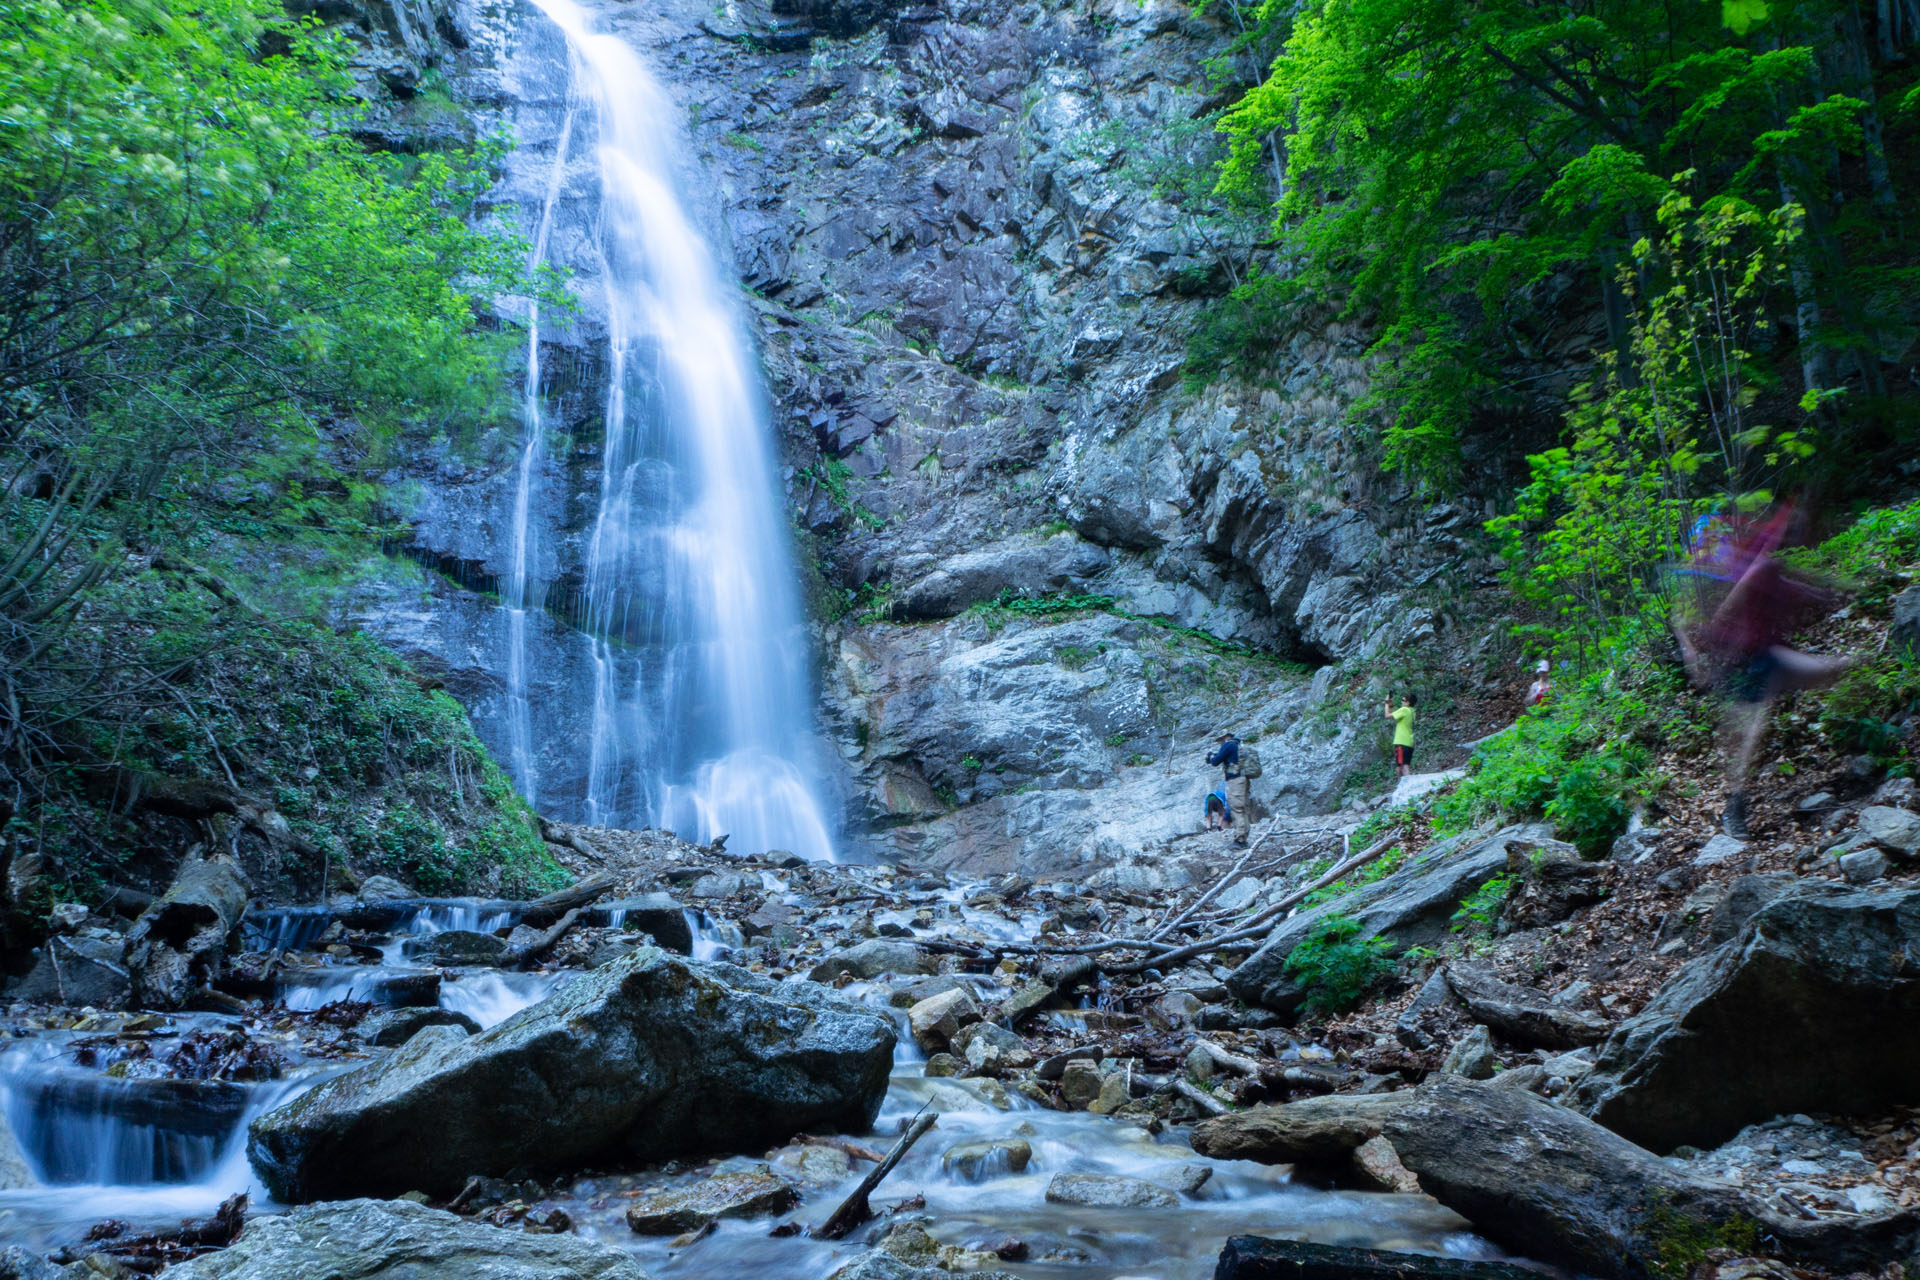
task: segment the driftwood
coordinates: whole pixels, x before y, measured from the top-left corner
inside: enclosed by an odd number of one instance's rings
[[[893,1169],[916,1142],[936,1125],[937,1115],[925,1113],[915,1119],[883,1160],[865,1176],[857,1188],[813,1234],[818,1239],[840,1239],[873,1216],[868,1197]]]
[[[520,922],[538,928],[551,923],[574,908],[586,906],[612,891],[616,885],[614,877],[607,874],[598,874],[581,880],[568,887],[526,903],[520,914]]]
[[[1200,1050],[1217,1066],[1236,1073],[1258,1079],[1263,1075],[1262,1065],[1254,1059],[1233,1053],[1204,1038],[1197,1038],[1194,1042],[1194,1047]]]
[[[222,1202],[212,1217],[184,1220],[178,1229],[136,1236],[125,1236],[126,1224],[115,1219],[97,1224],[88,1232],[84,1243],[57,1251],[52,1260],[59,1264],[73,1263],[95,1254],[111,1257],[129,1271],[141,1274],[154,1274],[169,1266],[230,1245],[239,1235],[245,1222],[249,1196],[240,1192]]]
[[[1231,1108],[1228,1104],[1184,1078],[1176,1076],[1172,1081],[1171,1087],[1174,1092],[1191,1101],[1210,1114],[1219,1115],[1227,1113]]]
[[[583,909],[575,906],[550,927],[518,946],[509,948],[506,957],[507,965],[515,967],[526,964],[550,948],[578,922]]]

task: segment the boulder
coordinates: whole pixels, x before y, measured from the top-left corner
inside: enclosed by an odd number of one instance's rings
[[[1167,1208],[1178,1204],[1178,1198],[1173,1192],[1143,1180],[1124,1176],[1088,1173],[1063,1173],[1053,1176],[1044,1196],[1048,1203],[1097,1208]]]
[[[964,1027],[952,1037],[950,1044],[951,1051],[977,1070],[990,1070],[1002,1067],[1014,1067],[1031,1064],[1032,1058],[1024,1040],[994,1023],[981,1021]]]
[[[507,958],[508,942],[494,935],[465,930],[449,930],[427,936],[412,953],[427,963],[445,965],[471,965],[498,966]]]
[[[234,1244],[169,1269],[169,1280],[514,1280],[649,1280],[631,1256],[611,1247],[564,1234],[535,1234],[485,1225],[411,1202],[361,1199],[251,1218]]]
[[[120,937],[58,936],[49,939],[33,970],[9,993],[20,999],[103,1009],[127,1008],[132,992],[131,976],[125,963],[125,943]]]
[[[1509,848],[1508,870],[1519,882],[1502,909],[1500,921],[1502,928],[1534,928],[1560,922],[1576,911],[1603,900],[1610,888],[1614,872],[1610,863],[1587,861],[1572,846],[1540,845],[1528,850],[1515,845]]]
[[[1390,1142],[1384,1136],[1375,1136],[1353,1150],[1351,1166],[1353,1179],[1362,1186],[1377,1191],[1404,1194],[1418,1194],[1420,1189],[1417,1179],[1404,1165]]]
[[[471,1017],[454,1010],[435,1007],[407,1007],[375,1012],[363,1019],[356,1029],[362,1039],[377,1047],[396,1047],[403,1044],[424,1028],[431,1026],[451,1026],[460,1028],[469,1034],[476,1034],[482,1029]]]
[[[1858,819],[1858,832],[1881,847],[1903,858],[1911,858],[1920,852],[1920,815],[1906,809],[1884,805],[1874,805],[1862,810]]]
[[[655,1160],[688,1151],[761,1149],[815,1125],[861,1132],[870,1124],[887,1085],[895,1037],[889,1018],[807,983],[774,983],[725,964],[694,964],[647,947],[576,979],[556,994],[474,1037],[450,1027],[427,1027],[390,1056],[330,1080],[251,1123],[249,1157],[273,1196],[288,1203],[342,1197],[353,1192],[453,1194],[473,1174],[498,1176],[516,1168],[563,1168],[601,1154],[629,1160]]]
[[[18,1246],[9,1246],[0,1250],[0,1280],[65,1280],[69,1273],[65,1268],[56,1266],[28,1250]]]
[[[404,899],[413,896],[415,891],[392,877],[381,874],[376,874],[364,880],[355,896],[357,900],[374,902]]]
[[[871,980],[889,973],[919,975],[932,973],[934,969],[930,954],[923,949],[908,942],[882,938],[872,939],[831,955],[814,967],[809,976],[814,982],[831,982],[843,973],[857,980]]]
[[[954,1272],[937,1266],[916,1266],[883,1251],[875,1250],[856,1259],[832,1273],[827,1280],[953,1280]],[[1006,1272],[969,1271],[967,1280],[1019,1280]]]
[[[982,1015],[977,1003],[968,990],[955,988],[930,997],[915,1004],[908,1011],[911,1034],[921,1049],[930,1053],[945,1050],[961,1028],[980,1021]]]
[[[1920,1245],[1920,1211],[1820,1222],[1780,1219],[1755,1199],[1723,1182],[1697,1177],[1575,1113],[1530,1093],[1440,1075],[1405,1093],[1402,1104],[1383,1117],[1382,1130],[1425,1192],[1470,1220],[1479,1232],[1512,1252],[1612,1280],[1646,1280],[1663,1274],[1662,1253],[1673,1240],[1710,1241],[1757,1229],[1809,1264],[1842,1269],[1912,1257]]]
[[[1570,1049],[1598,1043],[1607,1035],[1611,1025],[1602,1016],[1554,1003],[1547,993],[1502,981],[1482,968],[1455,963],[1446,968],[1449,987],[1474,1019],[1498,1032],[1505,1040],[1530,1048]]]
[[[38,1186],[38,1179],[7,1118],[4,1108],[0,1108],[0,1191],[18,1190]]]
[[[1541,1280],[1541,1272],[1504,1263],[1489,1262],[1249,1236],[1230,1236],[1218,1259],[1213,1280]]]
[[[1920,954],[1920,889],[1877,891],[1806,881],[1755,910],[1730,940],[1676,972],[1642,1011],[1616,1029],[1597,1052],[1594,1069],[1580,1082],[1576,1100],[1586,1113],[1620,1135],[1662,1152],[1684,1144],[1712,1148],[1746,1125],[1794,1111],[1871,1112],[1920,1100],[1920,1078],[1911,1067],[1920,1057],[1920,985],[1912,978],[1912,957]]]
[[[895,618],[922,619],[950,617],[977,603],[991,600],[1010,590],[1021,595],[1039,595],[1085,585],[1092,576],[1107,568],[1112,559],[1105,548],[1066,533],[1043,538],[1021,535],[941,560],[935,569],[900,592],[892,605]]]
[[[239,865],[229,858],[215,857],[185,862],[168,891],[144,911],[127,934],[126,959],[136,1002],[144,1007],[171,1009],[180,1007],[195,988],[210,984],[223,973],[230,936],[243,924],[250,889]]]
[[[705,1227],[718,1219],[756,1217],[783,1213],[797,1202],[793,1188],[762,1166],[758,1169],[714,1175],[689,1187],[657,1192],[635,1201],[626,1211],[626,1223],[635,1233],[645,1235],[676,1235]]]
[[[1908,587],[1893,599],[1889,633],[1889,648],[1920,659],[1920,586]]]
[[[1062,1098],[1074,1109],[1084,1109],[1101,1097],[1102,1077],[1099,1067],[1095,1062],[1083,1059],[1074,1059],[1066,1062],[1060,1078]]]
[[[1524,854],[1536,849],[1566,849],[1543,823],[1511,827],[1470,844],[1463,838],[1441,841],[1397,873],[1278,923],[1262,946],[1228,976],[1227,987],[1243,1000],[1283,1013],[1297,1012],[1307,993],[1285,973],[1286,958],[1324,919],[1340,914],[1359,922],[1359,940],[1384,936],[1399,947],[1437,944],[1449,935],[1449,925],[1462,900],[1506,870],[1510,853]]]
[[[1207,1119],[1194,1126],[1189,1141],[1198,1154],[1221,1160],[1247,1159],[1272,1164],[1341,1165],[1365,1142],[1382,1134],[1386,1117],[1406,1104],[1407,1093],[1334,1094],[1278,1105],[1259,1106]]]
[[[599,903],[582,914],[589,923],[638,931],[650,935],[659,946],[682,955],[690,955],[692,951],[692,933],[684,907],[670,895],[661,892]]]
[[[1451,1046],[1440,1067],[1441,1073],[1476,1080],[1485,1080],[1494,1076],[1498,1066],[1494,1047],[1487,1026],[1475,1025]]]
[[[1032,1146],[1024,1140],[994,1140],[960,1144],[946,1150],[941,1157],[943,1171],[963,1181],[975,1182],[1003,1174],[1024,1172],[1032,1159]]]

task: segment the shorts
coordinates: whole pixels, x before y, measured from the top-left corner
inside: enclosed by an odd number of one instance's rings
[[[1773,694],[1774,678],[1780,664],[1769,648],[1746,659],[1731,662],[1722,678],[1724,690],[1734,701],[1749,704],[1764,703]]]
[[[1394,752],[1394,762],[1396,766],[1410,767],[1413,761],[1413,748],[1408,745],[1395,744],[1393,748]]]

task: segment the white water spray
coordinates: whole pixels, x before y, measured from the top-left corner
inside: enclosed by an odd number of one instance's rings
[[[783,847],[813,860],[833,857],[831,836],[809,759],[810,700],[805,638],[759,388],[728,280],[677,195],[679,110],[626,42],[602,31],[574,0],[534,0],[567,38],[581,130],[594,132],[599,198],[593,253],[604,290],[608,356],[599,505],[586,550],[584,626],[593,645],[594,701],[586,772],[585,817],[600,825],[665,827],[702,842],[724,833],[744,852]],[[537,362],[530,372],[527,432],[516,504],[510,608],[510,689],[519,691],[509,734],[516,775],[530,797],[535,788],[534,752],[518,745],[526,722],[525,613],[535,596],[527,580],[527,506],[541,435]],[[570,109],[557,166],[564,167],[575,119]]]

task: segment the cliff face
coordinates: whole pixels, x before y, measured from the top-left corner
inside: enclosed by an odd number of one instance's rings
[[[1169,0],[922,7],[872,0],[779,0],[767,5],[607,7],[600,19],[650,57],[684,106],[710,227],[731,246],[767,374],[804,571],[815,580],[821,719],[856,846],[978,868],[1064,866],[1156,846],[1197,825],[1202,744],[1223,726],[1261,735],[1267,775],[1255,792],[1277,808],[1310,813],[1335,804],[1374,736],[1353,680],[1358,669],[1405,669],[1398,654],[1455,653],[1487,642],[1460,627],[1461,602],[1493,569],[1469,538],[1483,511],[1423,503],[1361,455],[1346,410],[1368,386],[1363,334],[1333,321],[1289,334],[1267,355],[1268,378],[1191,388],[1182,377],[1188,335],[1202,310],[1244,272],[1261,223],[1203,211],[1179,192],[1203,180],[1213,143],[1201,117],[1224,98],[1206,69],[1231,43],[1231,8],[1200,16]],[[512,429],[407,466],[417,557],[446,572],[423,602],[416,587],[392,586],[364,611],[379,630],[440,661],[486,731],[500,710],[497,610],[477,592],[500,580],[515,449]],[[581,681],[567,606],[597,477],[596,318],[586,312],[550,338],[547,410],[555,432],[538,574],[549,581],[535,736],[562,745],[579,732],[567,709]],[[494,199],[505,224],[531,229],[565,107],[564,92],[525,68],[554,55],[531,8],[449,7],[433,23],[465,45],[444,70],[481,132],[511,127],[518,142]],[[568,186],[554,234],[588,225],[590,200]],[[541,804],[566,817],[573,789],[560,767]],[[1048,609],[993,607],[1006,594],[1053,598]]]

